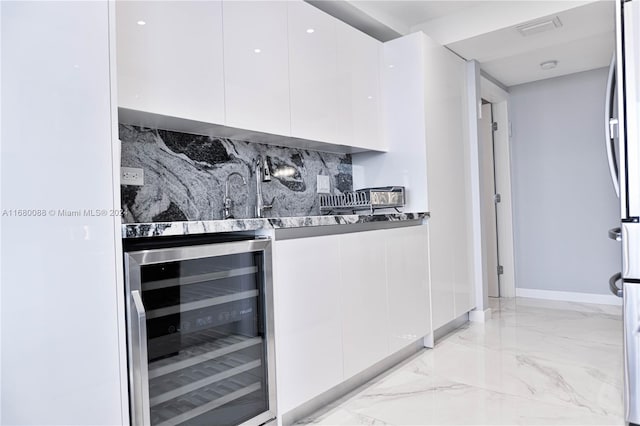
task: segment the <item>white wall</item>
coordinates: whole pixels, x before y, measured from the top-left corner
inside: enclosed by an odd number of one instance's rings
[[[608,239],[607,230],[619,224],[618,204],[609,175],[604,140],[604,105],[607,69],[599,69],[517,86],[510,87],[512,120],[512,181],[513,185],[516,282],[518,288],[601,294],[608,294],[608,278],[620,269],[620,244]]]
[[[2,373],[1,388],[2,424],[73,425],[114,425],[128,422],[128,415],[123,408],[123,363],[120,337],[118,303],[123,294],[116,277],[121,260],[116,254],[119,241],[114,216],[93,217],[83,214],[62,218],[57,210],[114,209],[114,185],[112,147],[112,115],[110,75],[109,10],[107,1],[75,2],[5,2],[0,3],[2,40],[1,61],[2,112],[1,155],[1,305]],[[17,210],[40,210],[41,216],[17,216]]]

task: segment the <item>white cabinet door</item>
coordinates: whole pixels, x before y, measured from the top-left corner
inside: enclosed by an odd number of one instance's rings
[[[386,294],[386,277],[384,231],[370,231],[342,235],[340,239],[340,257],[341,285],[339,294],[342,301],[342,335],[344,354],[344,375],[346,379],[371,366],[389,355],[388,334],[388,318]]]
[[[276,357],[277,367],[279,411],[285,413],[343,381],[343,358],[340,305],[339,236],[316,237],[276,241],[274,249],[274,281],[276,336]]]
[[[450,237],[446,228],[440,225],[440,220],[435,222],[432,226],[433,217],[429,219],[429,225],[431,280],[432,304],[432,314],[433,328],[435,330],[456,318],[455,311],[455,302],[454,298],[455,288],[452,276],[455,266],[455,258],[452,254],[452,249],[445,246],[446,242]]]
[[[126,108],[224,125],[224,95],[222,25],[222,7],[220,1],[193,2],[173,1],[118,1],[116,5],[118,88],[118,106]]]
[[[387,283],[387,288],[389,312],[389,337],[390,353],[395,352],[423,337],[431,333],[431,306],[429,290],[429,266],[427,226],[414,226],[405,228],[384,230],[386,243]]]
[[[384,145],[381,109],[380,66],[382,43],[348,25],[337,21],[337,35],[338,39],[337,54],[338,100],[335,106],[338,113],[338,136],[337,143],[346,145],[375,150],[381,150],[385,149]]]
[[[425,79],[425,115],[426,127],[428,202],[432,215],[429,221],[431,260],[431,269],[434,309],[434,329],[464,314],[475,307],[474,288],[473,233],[471,194],[470,157],[468,139],[468,109],[466,87],[466,62],[424,35]]]
[[[289,6],[289,52],[291,103],[291,128],[292,136],[314,140],[335,143],[338,113],[336,107],[338,99],[337,74],[337,44],[335,19],[304,1],[290,1]]]
[[[61,425],[121,425],[129,422],[126,406],[126,356],[123,350],[124,334],[122,307],[124,291],[117,272],[122,266],[122,258],[116,254],[121,246],[118,217],[73,215],[62,218],[50,213],[43,216],[2,216],[2,424]],[[115,100],[110,73],[114,59],[109,52],[115,41],[108,1],[56,2],[2,1],[0,5],[2,49],[2,136],[0,168],[4,176],[16,176],[29,169],[29,179],[3,179],[1,198],[3,209],[83,210],[91,208],[119,209],[119,203],[114,203],[113,153],[114,129],[112,104]]]
[[[287,136],[291,133],[290,119],[288,46],[287,27],[287,3],[283,1],[227,1],[223,3],[224,53],[226,124],[233,127]]]

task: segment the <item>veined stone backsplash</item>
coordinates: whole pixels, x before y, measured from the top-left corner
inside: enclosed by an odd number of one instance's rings
[[[253,165],[258,156],[266,157],[272,176],[271,182],[262,182],[263,198],[267,204],[274,198],[272,209],[264,212],[265,217],[307,216],[320,214],[317,192],[317,175],[329,175],[332,193],[337,194],[353,189],[351,156],[273,146],[221,138],[216,138],[120,124],[119,130],[122,147],[122,166],[144,169],[144,186],[122,185],[122,206],[125,211],[123,219],[124,223],[222,219],[225,182],[230,173],[239,172],[247,182],[245,186],[237,175],[229,180],[229,193],[234,203],[232,213],[235,218],[253,218],[256,201],[256,182]]]

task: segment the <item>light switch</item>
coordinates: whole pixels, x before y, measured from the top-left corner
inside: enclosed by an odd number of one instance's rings
[[[325,175],[317,175],[317,193],[330,193],[330,180],[329,176]]]

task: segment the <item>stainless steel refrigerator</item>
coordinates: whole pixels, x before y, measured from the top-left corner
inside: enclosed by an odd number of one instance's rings
[[[609,284],[612,292],[623,299],[624,343],[624,388],[625,422],[631,425],[640,424],[640,131],[640,0],[616,0],[616,52],[610,68],[606,106],[606,139],[610,170],[615,188],[620,200],[621,222],[620,226],[609,231],[610,237],[621,242],[622,254],[622,271],[611,277]]]

